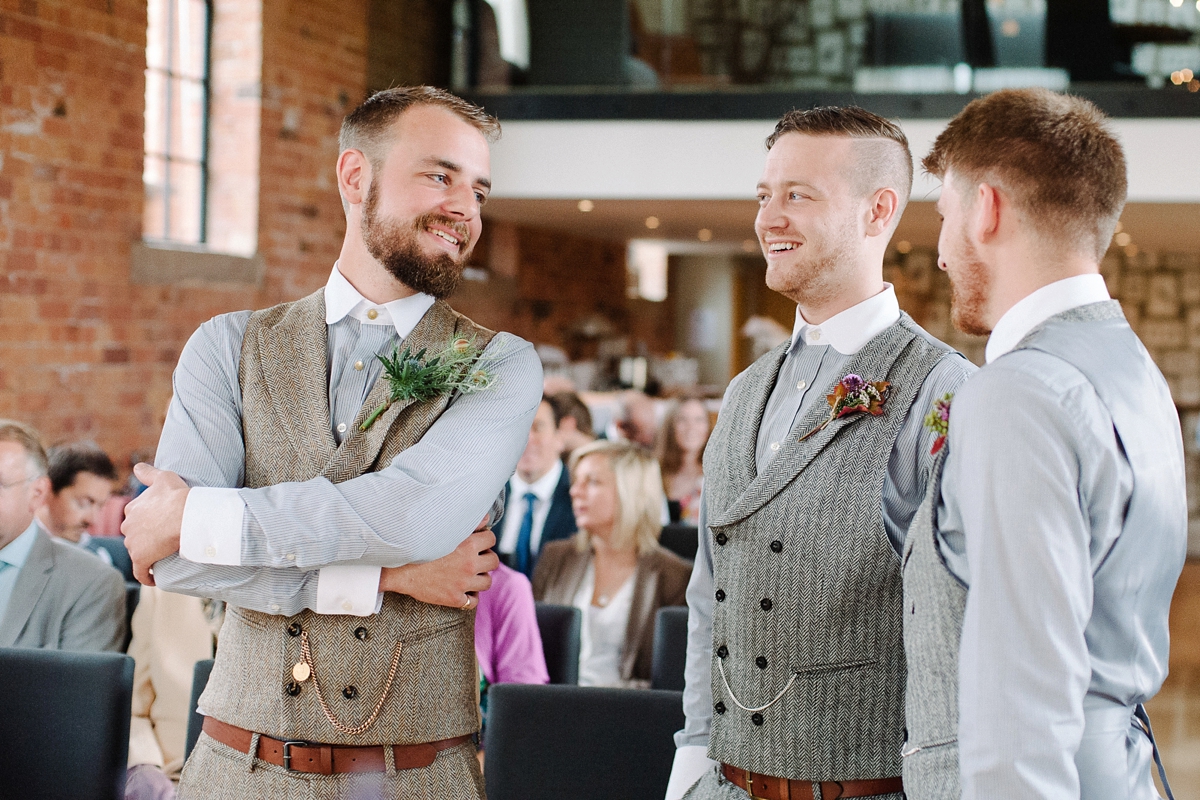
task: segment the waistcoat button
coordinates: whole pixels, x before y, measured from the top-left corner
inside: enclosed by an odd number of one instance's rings
[[[763,717],[761,713],[754,713],[751,718],[752,723],[756,726],[761,726],[763,723]]]
[[[302,627],[299,622],[292,622],[287,628],[288,634],[293,637],[300,636],[303,631]]]
[[[770,611],[772,607],[772,601],[768,598],[763,598],[760,603],[761,608],[765,611]]]
[[[773,552],[777,554],[782,552],[783,546],[782,541],[776,540],[771,542],[770,547]]]
[[[722,532],[716,535],[715,540],[719,546],[723,546],[727,543],[728,539],[727,535]]]
[[[715,712],[718,714],[724,714],[726,711],[726,705],[722,702],[717,702],[714,707]]]
[[[364,627],[359,627],[355,629],[354,634],[357,639],[364,641],[368,638],[368,630]]]
[[[290,681],[285,687],[286,693],[291,696],[297,696],[301,692],[301,688],[300,684],[294,681]]]
[[[724,644],[718,647],[716,653],[717,657],[723,659],[728,656],[728,649]]]
[[[715,593],[715,598],[717,602],[723,602],[726,598],[726,593],[721,589],[717,589]]]
[[[342,691],[343,696],[347,699],[353,699],[357,697],[358,691],[356,687],[352,685],[345,687]]]
[[[755,661],[756,665],[761,669],[766,669],[768,665],[767,659],[762,656],[758,656]]]

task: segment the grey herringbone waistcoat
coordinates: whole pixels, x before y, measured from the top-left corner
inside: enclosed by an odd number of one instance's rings
[[[425,604],[389,592],[378,615],[367,617],[321,615],[308,611],[289,618],[229,607],[211,679],[200,703],[215,718],[278,738],[337,744],[405,744],[440,740],[478,730],[473,613]],[[388,384],[382,375],[360,409],[349,436],[338,446],[332,436],[327,389],[327,332],[322,291],[306,298],[252,314],[245,331],[240,367],[246,461],[245,486],[253,488],[323,476],[335,483],[386,467],[398,453],[418,441],[450,403],[447,395],[426,402],[396,402],[364,433],[359,424],[388,397]],[[403,342],[414,350],[440,350],[456,338],[465,337],[484,347],[494,335],[437,301]],[[310,644],[314,675],[301,683],[293,677],[293,666],[300,662],[305,634]],[[361,734],[347,733],[368,719],[387,690],[379,718]],[[397,644],[401,654],[391,687],[386,685]],[[342,729],[331,723],[321,706],[322,699]]]
[[[726,403],[704,457],[706,503],[714,539],[713,566],[717,598],[713,618],[714,647],[712,691],[715,702],[709,756],[755,772],[801,780],[824,781],[890,777],[900,775],[904,681],[899,560],[887,537],[882,518],[882,493],[889,459],[900,428],[930,370],[952,351],[930,340],[907,315],[869,341],[846,365],[846,373],[892,383],[881,415],[854,414],[835,421],[803,441],[798,440],[828,417],[828,405],[817,402],[800,418],[781,449],[761,474],[756,474],[756,438],[789,341],[752,364]]]
[[[941,476],[947,450],[943,449],[937,458],[924,499],[909,528],[902,557],[904,637],[907,664],[906,709],[907,740],[902,751],[905,794],[914,800],[959,800],[961,792],[957,745],[958,704],[957,699],[958,665],[958,640],[961,634],[967,589],[946,567],[937,540],[936,515],[940,499]]]

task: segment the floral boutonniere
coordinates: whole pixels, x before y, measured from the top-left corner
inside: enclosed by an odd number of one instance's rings
[[[827,395],[827,401],[830,407],[830,416],[819,425],[801,437],[799,441],[803,441],[823,429],[830,423],[837,419],[855,413],[865,413],[875,416],[881,415],[890,384],[886,381],[869,382],[855,374],[848,374],[839,381],[832,394]]]
[[[423,349],[414,355],[407,346],[402,352],[397,347],[391,357],[377,356],[384,368],[384,374],[390,389],[388,399],[368,416],[360,426],[360,431],[366,431],[394,403],[400,401],[425,401],[450,392],[471,393],[490,388],[495,382],[495,374],[487,365],[478,363],[481,352],[472,339],[458,338],[436,355],[426,359],[427,349]]]
[[[944,447],[947,437],[951,403],[954,393],[947,393],[940,399],[935,401],[933,408],[926,416],[923,423],[925,428],[937,434],[931,450],[930,454],[935,455]]]

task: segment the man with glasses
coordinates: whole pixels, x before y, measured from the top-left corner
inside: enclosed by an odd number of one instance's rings
[[[0,647],[25,647],[85,651],[120,650],[125,638],[125,593],[122,578],[116,570],[70,544],[53,539],[35,520],[35,514],[51,493],[47,456],[35,431],[22,423],[0,419]]]

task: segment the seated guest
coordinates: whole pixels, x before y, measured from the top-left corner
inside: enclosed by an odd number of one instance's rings
[[[563,445],[563,458],[568,458],[571,452],[596,439],[593,429],[592,415],[588,407],[575,392],[561,392],[550,396],[548,400],[553,409],[559,435]]]
[[[659,430],[656,452],[663,478],[665,491],[672,508],[671,521],[697,525],[703,477],[702,457],[710,432],[709,415],[703,401],[697,398],[686,398],[673,402],[669,407]]]
[[[135,660],[135,667],[125,800],[169,800],[175,796],[174,781],[178,780],[183,765],[194,667],[195,662],[213,657],[216,636],[224,615],[224,603],[171,593],[147,586],[141,589],[140,599],[132,620],[132,638],[128,652]]]
[[[608,432],[609,439],[630,441],[647,448],[654,446],[658,426],[656,408],[653,400],[644,393],[636,390],[629,390],[621,394],[618,400],[617,412],[612,425],[612,430]]]
[[[571,455],[571,498],[579,532],[570,540],[549,543],[544,547],[533,578],[534,596],[540,601],[577,606],[583,613],[579,684],[599,686],[645,686],[650,679],[655,615],[660,606],[683,605],[692,565],[658,545],[663,502],[662,481],[657,462],[642,448],[629,443],[600,441],[582,447]]]
[[[51,448],[49,452],[48,468],[51,490],[45,504],[37,513],[39,524],[53,536],[75,544],[96,554],[107,563],[112,564],[110,553],[93,543],[90,530],[97,521],[99,514],[112,495],[117,476],[113,463],[107,454],[92,442],[78,442]]]
[[[125,636],[125,589],[122,577],[115,569],[74,545],[51,538],[36,522],[35,514],[51,493],[47,457],[36,432],[22,423],[0,419],[0,647],[23,647],[86,651],[121,650]]]
[[[515,473],[506,486],[506,503],[502,528],[499,534],[499,553],[510,566],[528,577],[532,574],[541,548],[548,542],[569,537],[576,529],[571,507],[569,476],[561,460],[562,442],[558,434],[551,404],[544,398],[537,409],[526,447],[517,465]]]

